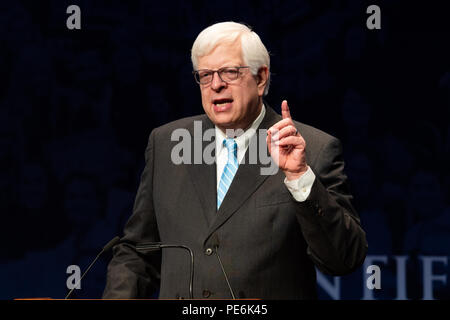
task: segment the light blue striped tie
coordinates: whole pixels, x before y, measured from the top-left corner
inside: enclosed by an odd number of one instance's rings
[[[219,209],[222,202],[229,188],[236,173],[238,168],[237,151],[237,144],[234,139],[228,138],[229,139],[224,139],[223,143],[226,147],[228,151],[228,159],[227,163],[224,168],[218,188],[217,193],[217,209]]]

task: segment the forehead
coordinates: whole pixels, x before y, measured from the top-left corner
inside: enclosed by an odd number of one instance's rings
[[[237,41],[233,43],[224,44],[220,44],[213,49],[212,51],[198,59],[198,69],[215,69],[227,66],[239,66],[243,65],[242,51],[241,48],[240,41]]]

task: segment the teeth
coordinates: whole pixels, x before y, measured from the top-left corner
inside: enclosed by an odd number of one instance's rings
[[[216,103],[217,106],[221,106],[226,104],[229,102],[225,102],[221,103]]]

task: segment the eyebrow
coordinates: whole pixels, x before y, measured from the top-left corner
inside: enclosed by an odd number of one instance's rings
[[[198,71],[202,71],[205,70],[203,71],[214,70],[219,70],[227,68],[235,68],[238,66],[224,66],[226,67],[222,67],[217,69],[198,69]]]
[[[243,61],[242,63],[240,63],[228,64],[220,67],[216,69],[206,68],[199,68],[196,70],[216,70],[229,67],[239,67],[244,65]]]

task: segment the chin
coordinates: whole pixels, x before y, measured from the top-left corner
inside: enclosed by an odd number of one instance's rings
[[[214,114],[212,118],[214,123],[219,126],[225,126],[227,127],[232,125],[233,123],[233,121],[231,117],[227,115],[222,114],[220,115]]]

